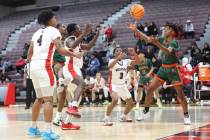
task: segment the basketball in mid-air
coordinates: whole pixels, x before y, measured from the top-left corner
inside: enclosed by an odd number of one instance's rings
[[[133,18],[136,20],[140,20],[144,17],[145,11],[143,6],[139,4],[135,4],[131,6],[130,10],[130,14],[132,17]]]

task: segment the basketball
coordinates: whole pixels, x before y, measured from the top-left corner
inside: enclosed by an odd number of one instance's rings
[[[132,7],[130,9],[130,14],[132,17],[133,18],[136,20],[138,20],[142,19],[145,13],[144,8],[142,5],[138,4],[136,4],[132,5]]]

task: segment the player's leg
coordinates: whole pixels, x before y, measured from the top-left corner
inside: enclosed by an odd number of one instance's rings
[[[157,101],[157,103],[156,103],[160,109],[161,107],[162,109],[162,104],[160,98],[159,89],[156,89],[154,92],[154,96]]]
[[[155,78],[150,82],[152,83],[148,86],[147,91],[146,97],[145,100],[145,108],[143,112],[145,115],[148,111],[149,113],[149,108],[152,102],[153,94],[153,93],[156,89],[162,85],[163,81],[163,80]]]
[[[64,87],[64,90],[62,92],[58,93],[58,98],[57,111],[56,116],[53,121],[53,124],[57,126],[60,126],[63,120],[62,115],[62,110],[63,110],[66,98],[67,87]]]
[[[177,85],[173,87],[177,90],[176,91],[178,96],[181,101],[182,108],[184,113],[184,124],[189,125],[191,123],[189,114],[188,113],[188,106],[187,101],[182,88],[182,85]]]
[[[136,98],[136,109],[138,109],[140,104],[140,102],[142,98],[143,94],[143,90],[142,87],[139,87],[137,91]]]
[[[126,100],[126,105],[125,109],[123,113],[120,117],[120,121],[123,122],[132,122],[132,119],[130,119],[129,114],[132,109],[134,105],[131,95],[126,85],[122,85],[124,86],[120,86],[117,88],[118,94],[119,98],[120,96],[125,102]]]
[[[67,113],[76,117],[79,118],[81,117],[81,115],[78,110],[78,102],[83,92],[83,89],[85,85],[85,83],[82,77],[78,75],[76,75],[73,80],[72,83],[76,85],[77,85],[77,86],[74,92],[74,96],[72,102],[68,104],[70,104],[72,105],[68,108]]]
[[[107,107],[106,114],[104,120],[104,125],[107,126],[111,126],[114,124],[111,122],[111,118],[110,117],[112,112],[114,108],[117,104],[118,100],[118,96],[117,93],[112,91],[111,94],[112,101],[111,102]]]

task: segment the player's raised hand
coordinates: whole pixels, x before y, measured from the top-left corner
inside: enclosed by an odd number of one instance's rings
[[[94,35],[98,38],[100,34],[100,28],[97,28],[96,31],[96,35]]]
[[[92,30],[92,24],[88,23],[86,24],[85,25],[84,31],[85,35],[86,35],[90,34]]]

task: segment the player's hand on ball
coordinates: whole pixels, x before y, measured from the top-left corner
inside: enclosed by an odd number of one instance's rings
[[[135,24],[129,23],[128,26],[128,28],[134,32],[135,32],[139,29],[137,29],[137,25]]]
[[[88,23],[86,25],[85,23],[84,34],[86,35],[90,34],[92,30],[92,24]]]

